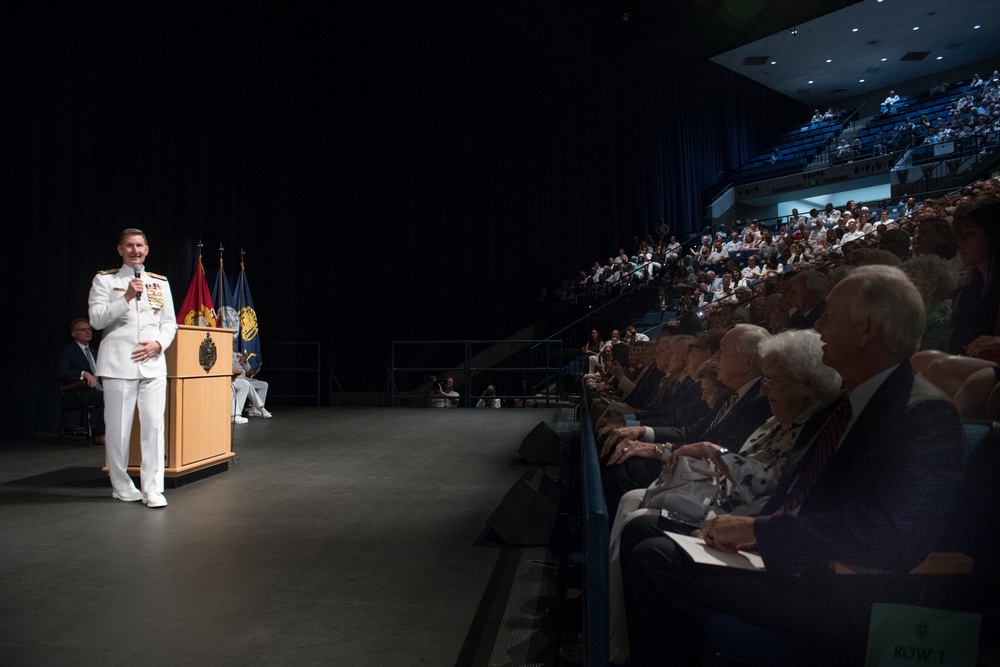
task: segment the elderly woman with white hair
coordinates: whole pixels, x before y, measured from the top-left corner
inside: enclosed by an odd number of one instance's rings
[[[609,573],[611,577],[610,602],[611,660],[617,663],[624,662],[629,654],[618,548],[621,531],[627,522],[639,516],[656,514],[677,522],[677,532],[689,532],[707,516],[733,512],[750,516],[759,513],[789,462],[798,459],[806,452],[825,421],[830,408],[841,394],[842,380],[838,373],[822,363],[823,344],[818,333],[812,329],[787,331],[770,337],[761,343],[763,366],[762,392],[767,396],[773,416],[752,434],[737,452],[731,452],[713,443],[703,442],[684,445],[674,450],[660,478],[648,489],[639,489],[625,494],[619,504],[611,535]],[[680,516],[663,508],[670,507],[669,492],[649,498],[647,493],[672,475],[682,458],[708,460],[721,475],[717,496],[703,507],[700,516]],[[674,487],[673,493],[684,494],[684,488]]]
[[[767,396],[773,416],[748,438],[738,452],[731,452],[712,443],[704,442],[685,445],[674,450],[666,466],[665,474],[672,474],[681,457],[710,460],[727,480],[711,510],[717,513],[733,511],[740,505],[739,514],[751,514],[760,509],[773,489],[795,446],[801,440],[808,441],[815,433],[815,428],[807,428],[807,424],[820,425],[824,411],[840,393],[842,381],[838,373],[822,363],[822,343],[817,332],[811,329],[789,331],[770,337],[761,343],[762,365],[762,393]]]

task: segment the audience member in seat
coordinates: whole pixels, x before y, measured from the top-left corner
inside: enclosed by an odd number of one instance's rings
[[[666,427],[623,427],[610,431],[602,446],[601,457],[607,457],[603,480],[606,501],[609,507],[616,507],[621,496],[629,490],[646,487],[658,477],[667,455],[678,444],[702,441],[712,441],[728,448],[738,448],[750,434],[771,415],[766,398],[760,394],[761,360],[759,346],[770,334],[762,327],[746,324],[740,324],[733,327],[721,340],[718,361],[719,379],[736,393],[726,402],[697,422]]]
[[[585,344],[581,349],[581,354],[588,364],[588,368],[587,373],[593,374],[597,369],[599,362],[599,356],[604,346],[597,329],[591,329],[590,336]]]
[[[968,279],[956,295],[953,307],[953,331],[948,350],[955,354],[961,354],[971,342],[981,336],[996,337],[1000,332],[998,321],[998,310],[1000,306],[1000,196],[994,192],[987,194],[980,194],[961,201],[955,211],[953,226],[957,248],[963,265],[967,270]],[[1000,349],[1000,338],[997,345]]]
[[[74,342],[67,344],[61,349],[54,368],[55,375],[64,392],[74,394],[80,405],[95,407],[92,412],[94,439],[95,444],[104,446],[104,400],[103,387],[96,375],[97,349],[91,346],[93,331],[88,318],[76,318],[71,323],[70,333]]]
[[[785,296],[788,303],[796,310],[789,316],[788,329],[811,329],[825,310],[825,302],[828,290],[826,276],[818,271],[810,270],[804,270],[799,273],[786,284]]]
[[[713,568],[710,573],[694,566],[685,553],[654,527],[633,522],[622,531],[621,553],[632,665],[659,665],[667,656],[677,664],[696,664],[701,651],[699,625],[708,615],[724,613],[786,637],[794,645],[800,664],[863,664],[871,606],[875,602],[946,604],[946,599],[920,599],[922,582],[897,576],[909,572],[937,547],[959,487],[962,453],[961,424],[954,406],[942,393],[914,373],[907,360],[917,347],[925,324],[921,295],[899,269],[871,265],[854,270],[831,291],[826,312],[816,324],[824,342],[823,361],[842,375],[848,396],[837,404],[806,455],[793,466],[788,466],[759,517],[725,515],[705,522],[698,534],[708,546],[728,551],[754,547],[764,559],[766,573]],[[833,575],[844,570],[869,573],[858,577]]]
[[[593,373],[588,373],[583,376],[589,389],[596,385],[608,381],[611,377],[610,372],[606,375],[609,364],[613,361],[612,354],[612,348],[606,347],[600,352],[598,362]]]
[[[921,350],[946,350],[951,333],[951,306],[950,299],[955,290],[956,281],[948,263],[935,253],[916,257],[905,262],[902,268],[921,294],[924,303],[926,315],[926,323],[920,347]]]
[[[897,113],[900,100],[900,96],[890,89],[888,96],[881,105],[881,113],[885,114],[888,113]]]
[[[752,255],[747,260],[747,266],[741,270],[741,276],[750,281],[754,280],[760,277],[761,273],[761,268],[757,264],[756,257]]]
[[[231,418],[234,423],[246,423],[246,419],[241,416],[247,400],[251,401],[248,416],[268,419],[272,418],[272,414],[266,409],[265,404],[269,386],[267,382],[246,375],[251,370],[248,361],[248,354],[237,351],[238,340],[234,338],[232,355],[233,387],[233,395],[231,405]]]

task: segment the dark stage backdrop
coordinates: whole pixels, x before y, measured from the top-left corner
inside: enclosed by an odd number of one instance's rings
[[[701,227],[700,193],[712,176],[754,154],[773,131],[808,117],[807,108],[705,61],[681,69],[623,53],[618,27],[595,20],[600,3],[419,3],[385,2],[338,10],[331,2],[253,2],[29,2],[1,26],[0,69],[8,149],[3,181],[6,280],[0,341],[6,378],[0,385],[0,431],[7,434],[53,430],[57,408],[48,366],[73,317],[85,314],[88,288],[95,270],[118,267],[117,232],[127,226],[143,227],[150,238],[149,270],[168,275],[178,303],[191,279],[196,242],[203,241],[210,278],[222,243],[232,280],[243,247],[267,353],[267,341],[320,340],[324,369],[334,368],[346,389],[383,389],[390,339],[464,336],[467,318],[514,299],[532,297],[664,222],[681,233]]]

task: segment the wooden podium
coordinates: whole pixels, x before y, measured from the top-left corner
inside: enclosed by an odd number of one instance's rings
[[[165,422],[165,477],[168,486],[176,486],[182,476],[193,475],[187,481],[227,470],[229,461],[234,455],[231,448],[231,422],[233,329],[179,325],[175,339],[165,352],[168,376]],[[131,436],[128,473],[137,478],[140,473],[141,450],[139,441],[140,423],[136,412]]]

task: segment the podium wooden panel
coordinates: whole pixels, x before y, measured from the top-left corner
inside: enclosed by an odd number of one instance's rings
[[[165,424],[165,478],[175,478],[219,466],[225,469],[233,455],[231,444],[232,359],[234,330],[217,328],[179,325],[175,339],[166,351],[168,378]],[[131,436],[128,473],[138,477],[141,454],[139,439],[139,419],[136,413]],[[215,359],[207,371],[203,366],[204,355],[201,348],[208,340],[215,347]]]

